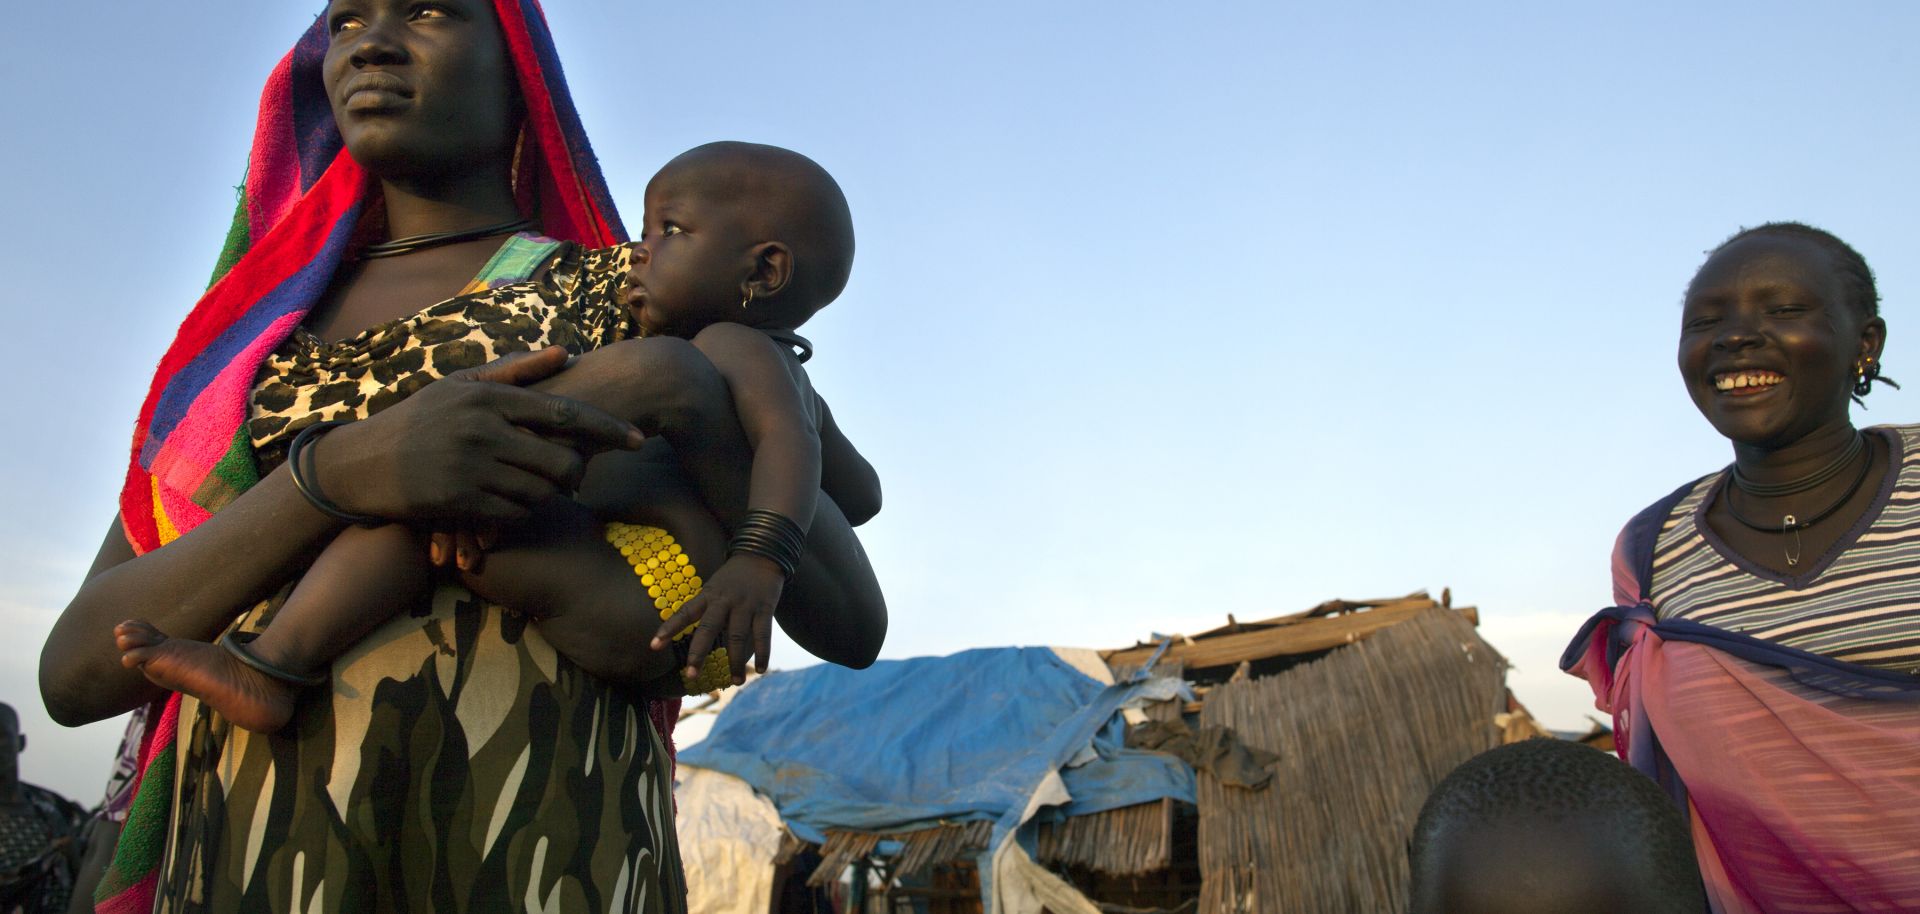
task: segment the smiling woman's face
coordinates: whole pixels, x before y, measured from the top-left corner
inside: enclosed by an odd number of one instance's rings
[[[1762,232],[1734,241],[1712,254],[1687,289],[1677,358],[1684,382],[1697,407],[1718,432],[1737,443],[1773,448],[1787,445],[1824,426],[1847,421],[1854,368],[1863,357],[1878,357],[1885,327],[1851,300],[1828,252],[1804,238]]]
[[[457,173],[508,161],[520,117],[505,46],[490,0],[333,0],[326,13],[330,42],[323,69],[326,91],[345,144],[355,160],[375,174],[384,178],[430,177]]]

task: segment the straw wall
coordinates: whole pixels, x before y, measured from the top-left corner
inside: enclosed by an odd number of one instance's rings
[[[1199,914],[1271,914],[1305,912],[1401,912],[1407,909],[1406,839],[1431,787],[1458,763],[1498,744],[1494,715],[1505,710],[1504,662],[1457,612],[1434,607],[1325,658],[1273,676],[1225,684],[1207,696],[1200,723],[1230,727],[1249,745],[1279,753],[1275,780],[1263,791],[1228,788],[1202,771],[1199,781],[1199,852],[1203,878]]]

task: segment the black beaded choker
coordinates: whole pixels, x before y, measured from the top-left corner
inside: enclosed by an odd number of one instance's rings
[[[1864,434],[1856,431],[1843,453],[1830,463],[1803,477],[1776,484],[1758,483],[1745,476],[1736,463],[1732,469],[1732,481],[1743,493],[1757,497],[1777,497],[1801,493],[1814,489],[1835,477],[1858,456],[1864,447]]]
[[[424,234],[405,237],[367,246],[359,252],[359,257],[366,260],[398,256],[432,248],[515,232],[531,227],[532,219],[522,218],[515,221],[462,231]]]
[[[1853,498],[1868,477],[1873,461],[1872,454],[1868,453],[1855,478],[1844,493],[1826,507],[1804,519],[1792,514],[1784,514],[1778,524],[1761,524],[1745,516],[1735,507],[1730,491],[1738,480],[1737,469],[1726,477],[1722,484],[1721,497],[1729,515],[1740,524],[1756,531],[1769,533],[1792,534],[1792,545],[1784,552],[1788,567],[1797,566],[1801,557],[1799,532],[1832,515]],[[1849,448],[1847,460],[1864,450],[1861,440],[1862,436],[1856,435],[1855,445]],[[1819,473],[1825,473],[1822,482],[1838,473],[1838,469],[1823,468]],[[1808,487],[1792,488],[1793,492],[1806,491]],[[1744,493],[1748,492],[1745,486],[1737,486]],[[1844,467],[1844,461],[1832,467]],[[1797,486],[1798,481],[1784,485]]]

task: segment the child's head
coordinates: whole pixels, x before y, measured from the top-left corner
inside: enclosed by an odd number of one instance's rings
[[[840,294],[849,274],[855,245],[848,203],[834,179],[813,160],[780,147],[721,141],[698,147],[673,159],[653,177],[646,190],[643,235],[634,252],[624,299],[646,333],[688,336],[713,323],[730,322],[771,329],[794,329]]]
[[[1412,910],[1416,914],[1503,914],[1507,912],[1621,912],[1697,914],[1706,907],[1687,827],[1676,808],[1652,780],[1599,750],[1565,740],[1535,739],[1496,748],[1464,762],[1437,785],[1422,808],[1411,842]]]

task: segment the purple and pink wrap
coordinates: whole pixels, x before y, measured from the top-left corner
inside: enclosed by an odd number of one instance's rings
[[[1622,533],[1614,554],[1616,604],[1585,623],[1562,659],[1561,667],[1591,684],[1598,708],[1612,717],[1620,757],[1657,780],[1687,816],[1711,908],[1720,914],[1920,910],[1920,678],[1859,666],[1682,619],[1659,620],[1647,597],[1655,536],[1685,487],[1638,515]]]

